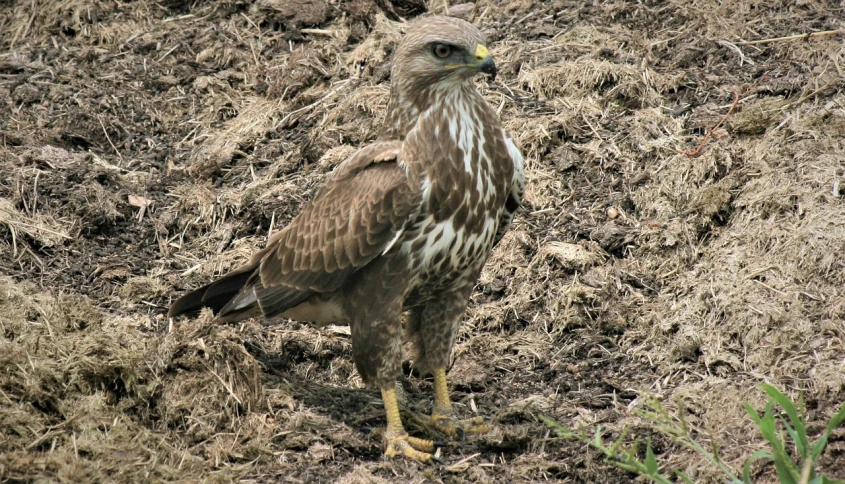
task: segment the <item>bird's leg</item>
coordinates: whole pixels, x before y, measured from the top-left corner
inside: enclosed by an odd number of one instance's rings
[[[359,374],[364,382],[380,388],[386,415],[387,427],[384,436],[385,449],[384,456],[388,459],[399,456],[422,463],[440,462],[439,458],[432,455],[436,445],[431,441],[409,436],[402,423],[396,389],[396,382],[402,371],[402,297],[405,285],[401,278],[403,274],[385,266],[390,259],[383,258],[358,273],[357,277],[364,278],[361,284],[352,284],[346,303],[352,304],[344,310],[349,314],[354,314],[355,318],[350,321],[353,359]],[[370,292],[375,291],[379,296],[374,298]]]
[[[447,384],[445,367],[438,367],[433,371],[434,381],[434,407],[428,424],[454,439],[465,440],[466,435],[481,435],[492,431],[492,425],[486,422],[481,416],[459,421],[454,415]]]
[[[402,425],[395,387],[380,388],[385,408],[387,420],[387,428],[384,436],[386,443],[385,457],[390,459],[400,456],[422,463],[443,463],[440,459],[432,455],[435,449],[435,445],[432,441],[409,436]]]
[[[446,376],[446,369],[460,324],[461,314],[465,311],[473,285],[468,284],[456,292],[441,295],[437,303],[414,308],[409,314],[407,331],[417,350],[414,363],[423,373],[432,372],[434,379],[434,406],[431,416],[422,420],[425,427],[438,431],[454,439],[463,440],[469,435],[477,435],[484,434],[492,430],[492,426],[479,417],[461,421],[456,418],[449,395]]]

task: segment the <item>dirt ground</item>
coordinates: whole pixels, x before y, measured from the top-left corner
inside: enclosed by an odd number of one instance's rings
[[[502,0],[450,6],[448,0],[212,0],[206,1],[0,0],[0,482],[268,481],[411,482],[628,482],[634,479],[580,443],[556,438],[537,417],[546,414],[569,428],[604,426],[611,438],[630,426],[632,437],[651,438],[661,464],[684,470],[700,482],[726,482],[708,462],[662,436],[640,414],[650,393],[687,421],[699,442],[720,447],[722,460],[739,473],[744,458],[765,445],[741,406],[766,402],[757,385],[768,381],[805,403],[814,436],[845,399],[845,46],[842,34],[783,40],[778,37],[845,28],[842,2],[761,0],[602,2]],[[391,53],[407,18],[448,9],[485,29],[501,76],[478,84],[527,154],[526,204],[483,272],[461,331],[450,376],[460,413],[488,415],[497,423],[494,433],[443,449],[447,465],[437,468],[380,460],[383,412],[377,391],[363,387],[351,364],[348,328],[314,329],[300,324],[213,326],[208,315],[169,327],[165,312],[172,298],[239,264],[291,219],[339,161],[376,136],[385,110]],[[845,478],[845,429],[832,436],[820,470]],[[411,374],[403,385],[412,411],[428,412],[432,384]],[[739,103],[697,157],[689,155],[729,110],[736,95]],[[773,482],[772,468],[755,465],[755,482]]]

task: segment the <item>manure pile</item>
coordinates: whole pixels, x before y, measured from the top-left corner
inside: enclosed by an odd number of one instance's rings
[[[488,415],[498,424],[494,433],[445,448],[446,467],[428,469],[406,461],[383,463],[379,428],[385,424],[378,392],[363,387],[352,365],[348,328],[261,324],[213,325],[209,314],[170,327],[164,315],[171,298],[240,264],[298,212],[337,163],[377,136],[387,103],[390,58],[406,19],[448,8],[442,0],[255,0],[170,1],[34,0],[0,6],[0,481],[128,482],[169,481],[510,482],[514,481],[627,482],[634,477],[607,464],[601,454],[573,440],[557,439],[537,417],[544,414],[571,428],[603,426],[611,438],[630,428],[628,440],[650,438],[659,460],[704,482],[725,482],[711,463],[660,434],[641,414],[651,393],[672,413],[683,415],[699,443],[720,447],[722,460],[737,472],[746,457],[765,445],[741,404],[764,407],[763,381],[805,403],[811,435],[817,436],[845,398],[845,49],[842,34],[790,39],[780,37],[845,28],[845,7],[836,1],[600,2],[505,0],[452,5],[452,13],[469,19],[486,31],[500,72],[495,82],[478,82],[526,154],[528,184],[524,207],[484,270],[461,331],[450,376],[459,413]],[[834,431],[819,470],[845,478],[845,429]],[[430,411],[431,383],[412,376],[403,382],[413,412]],[[774,482],[773,469],[756,464],[754,482]]]

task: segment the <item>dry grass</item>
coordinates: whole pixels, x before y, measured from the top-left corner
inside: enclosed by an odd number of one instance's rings
[[[628,482],[632,479],[578,444],[551,437],[536,415],[547,414],[570,428],[602,424],[613,435],[630,426],[634,435],[654,437],[659,458],[704,482],[717,482],[719,474],[699,457],[658,437],[635,412],[646,405],[639,391],[655,393],[671,411],[683,412],[700,442],[720,446],[722,459],[734,468],[762,445],[740,405],[764,401],[755,385],[767,381],[806,401],[810,422],[826,422],[845,395],[845,267],[842,261],[845,236],[845,102],[842,37],[833,34],[756,43],[750,41],[841,29],[842,6],[834,2],[776,3],[758,1],[571,4],[564,2],[482,1],[456,9],[487,30],[501,77],[479,86],[527,154],[528,182],[525,208],[485,269],[466,316],[450,371],[459,413],[492,415],[499,424],[491,435],[447,449],[448,467],[431,471],[406,462],[382,463],[378,431],[384,420],[377,393],[363,388],[351,364],[348,329],[247,323],[234,327],[213,326],[207,314],[169,329],[163,315],[171,297],[239,264],[295,215],[329,171],[360,145],[376,137],[386,104],[390,54],[404,27],[397,17],[446,9],[447,1],[258,2],[246,8],[229,0],[199,3],[67,1],[16,4],[0,13],[0,157],[0,481],[260,480],[365,482],[500,481]],[[845,436],[839,430],[820,466],[828,475],[845,476]],[[413,377],[403,382],[411,411],[428,412],[432,385]],[[685,156],[728,111],[736,91],[739,105],[696,157]],[[755,482],[772,482],[775,475],[758,470]]]

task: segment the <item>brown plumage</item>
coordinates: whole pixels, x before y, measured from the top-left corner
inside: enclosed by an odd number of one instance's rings
[[[415,365],[435,378],[435,409],[429,420],[431,426],[454,437],[487,431],[491,427],[479,420],[456,422],[446,388],[445,370],[470,293],[493,246],[502,237],[519,205],[524,183],[522,155],[503,129],[497,115],[476,90],[471,78],[480,71],[495,76],[495,67],[479,30],[461,19],[433,16],[414,21],[397,49],[391,72],[391,93],[382,136],[340,164],[302,212],[245,265],[172,303],[170,317],[210,307],[221,321],[237,321],[250,317],[285,317],[322,324],[350,323],[354,361],[363,381],[381,388],[388,416],[387,456],[401,455],[420,461],[431,461],[432,442],[407,436],[402,426],[393,389],[401,370],[403,333],[401,316],[407,312],[406,334],[416,347]]]

